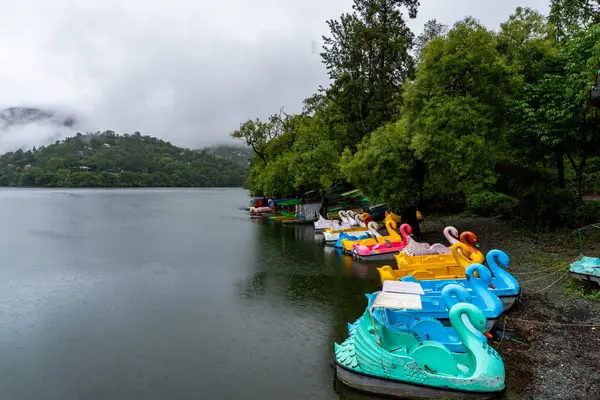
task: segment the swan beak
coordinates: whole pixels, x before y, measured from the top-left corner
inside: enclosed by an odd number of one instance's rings
[[[492,284],[490,282],[489,286],[490,288],[495,289],[497,288]]]
[[[489,332],[484,332],[484,337],[485,335],[488,339],[492,340],[490,339],[493,339],[493,335]]]
[[[511,272],[513,272],[513,271],[512,267],[507,267],[506,269]]]

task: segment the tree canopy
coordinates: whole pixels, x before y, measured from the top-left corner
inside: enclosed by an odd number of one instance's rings
[[[416,38],[405,23],[404,14],[414,18],[418,9],[418,1],[354,0],[353,12],[327,23],[332,33],[324,38],[323,61],[331,79],[330,85],[304,101],[305,109],[300,115],[285,115],[286,128],[270,129],[273,120],[246,122],[233,134],[258,150],[251,169],[249,187],[255,194],[272,195],[299,190],[315,189],[325,193],[332,184],[352,184],[372,198],[384,201],[398,210],[427,209],[445,212],[463,211],[495,213],[510,204],[512,217],[531,220],[546,218],[563,224],[573,220],[600,216],[579,200],[586,194],[600,193],[600,174],[589,170],[600,164],[600,112],[591,102],[591,90],[600,66],[600,31],[597,0],[551,0],[551,11],[548,17],[532,9],[519,7],[498,30],[488,29],[469,15],[449,28],[431,19]],[[264,130],[247,128],[268,125]]]
[[[240,163],[235,163],[210,153],[208,149],[203,151],[180,148],[157,138],[143,135],[139,133],[119,135],[111,131],[95,134],[79,134],[48,146],[43,146],[26,151],[20,150],[0,155],[0,185],[5,186],[85,187],[218,187],[243,186],[247,173],[247,166]]]

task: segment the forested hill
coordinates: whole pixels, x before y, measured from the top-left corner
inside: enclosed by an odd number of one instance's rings
[[[207,147],[205,147],[202,151],[215,155],[216,157],[226,159],[235,163],[243,166],[248,167],[251,159],[254,153],[251,148],[245,146],[233,145],[229,145],[223,144]]]
[[[84,187],[241,187],[247,176],[247,167],[202,151],[181,148],[154,137],[144,136],[139,133],[119,135],[111,131],[85,135],[79,134],[48,146],[43,146],[26,151],[20,150],[3,154],[0,158],[0,186]]]

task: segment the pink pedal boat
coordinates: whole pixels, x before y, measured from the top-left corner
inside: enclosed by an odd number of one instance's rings
[[[355,259],[368,261],[375,260],[393,260],[395,255],[404,249],[408,242],[408,238],[412,233],[412,228],[407,224],[402,224],[400,228],[400,233],[402,237],[402,242],[391,242],[387,240],[383,243],[379,243],[371,245],[362,245],[354,244],[352,251],[352,255]]]

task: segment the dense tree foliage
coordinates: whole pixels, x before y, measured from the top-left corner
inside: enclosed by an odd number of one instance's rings
[[[0,155],[0,186],[85,187],[221,187],[242,186],[247,172],[246,166],[223,159],[207,152],[180,148],[162,140],[148,136],[144,136],[137,132],[132,135],[118,135],[111,131],[86,135],[79,134],[48,146],[44,146],[26,151],[20,150]]]
[[[591,102],[591,90],[600,66],[600,24],[597,0],[552,0],[549,17],[528,8],[520,8],[496,31],[483,27],[474,17],[466,17],[449,28],[432,19],[416,39],[404,22],[402,6],[414,17],[418,6],[417,1],[355,0],[353,13],[328,22],[332,34],[325,38],[323,60],[331,78],[331,85],[306,100],[303,113],[261,121],[248,121],[232,136],[245,139],[256,151],[248,183],[254,194],[273,195],[315,189],[325,192],[332,183],[351,183],[370,196],[410,215],[415,207],[445,212],[466,211],[487,215],[500,213],[529,223],[554,225],[581,222],[598,218],[598,207],[581,202],[582,195],[600,193],[600,112]]]

